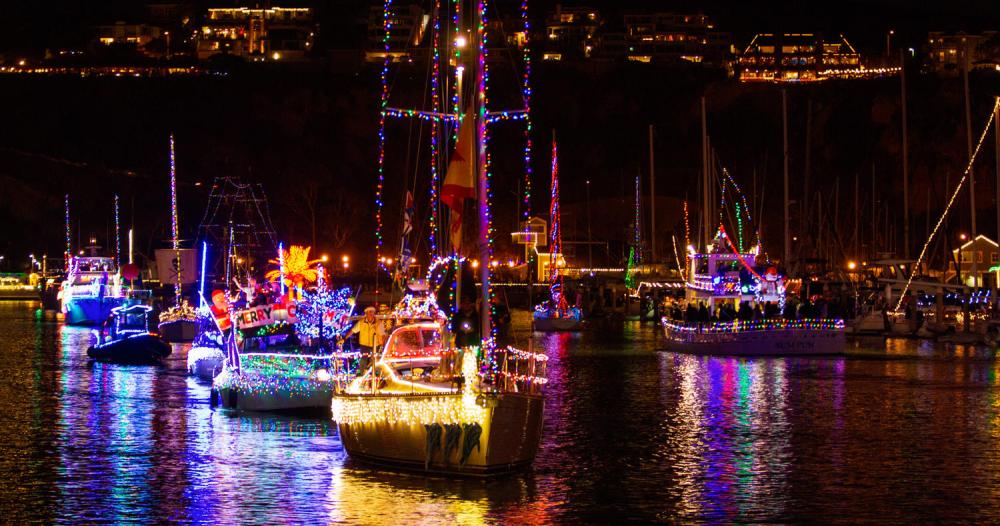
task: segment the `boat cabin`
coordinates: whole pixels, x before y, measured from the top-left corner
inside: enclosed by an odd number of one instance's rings
[[[100,340],[117,340],[136,335],[149,333],[149,317],[152,307],[140,304],[112,308],[110,316],[101,330]]]
[[[400,326],[391,333],[377,362],[366,372],[352,383],[347,391],[351,392],[408,393],[428,393],[455,392],[461,385],[460,353],[448,348],[441,324],[429,320]]]

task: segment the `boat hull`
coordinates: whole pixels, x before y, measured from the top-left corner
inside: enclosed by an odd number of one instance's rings
[[[95,360],[103,362],[129,364],[156,364],[171,354],[171,349],[170,345],[154,335],[149,334],[137,335],[103,344],[91,346],[87,352],[88,356]]]
[[[478,442],[475,442],[475,429],[469,424],[461,426],[461,434],[455,447],[448,449],[447,429],[439,424],[382,421],[349,423],[338,422],[338,429],[345,449],[351,457],[360,461],[396,469],[426,473],[480,477],[488,477],[520,470],[530,466],[536,455],[541,435],[544,400],[543,396],[514,393],[504,393],[497,395],[482,395],[481,400],[487,409],[479,428]],[[378,394],[374,395],[358,395],[336,394],[333,402],[353,403],[361,399],[392,399],[400,403],[418,403],[428,400],[428,396]],[[467,439],[479,446],[472,446],[463,464],[462,459],[464,443]],[[429,396],[436,399],[462,398],[461,393]],[[429,426],[440,426],[437,436],[438,442],[432,447],[434,435]]]
[[[674,324],[664,322],[663,326],[667,344],[667,349],[671,351],[710,355],[741,356],[794,356],[817,355],[838,355],[844,353],[846,341],[844,329],[819,329],[798,328],[759,330],[750,330],[729,333],[723,332],[700,332],[680,329]]]
[[[197,320],[181,319],[162,322],[158,326],[159,332],[162,338],[169,342],[192,342],[197,335],[198,325]]]
[[[210,381],[224,368],[225,354],[221,349],[213,347],[193,347],[188,351],[187,360],[187,365],[189,373],[202,380]]]
[[[534,330],[542,332],[579,331],[583,329],[583,321],[573,318],[534,318]]]
[[[67,325],[96,325],[101,323],[109,317],[113,308],[124,306],[128,303],[126,298],[103,297],[105,298],[81,298],[70,300],[64,307],[64,320]]]
[[[269,392],[247,392],[228,387],[223,387],[218,389],[221,404],[224,408],[245,411],[301,411],[330,412],[333,390],[332,385],[326,388],[313,389],[308,393],[295,393],[283,388],[277,388]]]

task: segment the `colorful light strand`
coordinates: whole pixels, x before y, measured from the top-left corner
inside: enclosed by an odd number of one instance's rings
[[[522,207],[523,211],[522,216],[523,220],[529,220],[531,213],[532,169],[532,142],[531,138],[532,128],[532,122],[530,118],[531,99],[532,93],[530,81],[531,73],[530,40],[530,20],[528,10],[528,0],[522,0],[521,6],[522,26],[524,34],[523,57],[524,67],[522,91],[523,102],[525,110],[524,116],[525,124],[525,143],[524,154],[525,178]]]
[[[724,322],[690,323],[681,323],[664,318],[660,321],[666,329],[681,333],[730,334],[764,331],[792,330],[829,331],[843,331],[845,324],[844,319],[803,319],[787,320],[780,318],[761,320],[737,320]]]
[[[633,246],[635,249],[636,262],[639,263],[642,261],[641,231],[641,180],[639,175],[636,175],[635,180],[635,201],[634,205],[635,209],[633,236]]]
[[[438,217],[438,191],[439,179],[438,136],[441,130],[437,119],[431,121],[430,146],[430,168],[431,176],[429,202],[429,235],[428,239],[431,252],[435,257],[438,253],[437,239]],[[441,0],[435,0],[433,18],[432,53],[432,67],[431,88],[432,110],[435,114],[441,111],[441,104],[439,90],[440,62],[440,20]]]
[[[385,148],[386,140],[385,136],[386,112],[388,105],[389,92],[388,79],[388,73],[390,62],[390,32],[392,27],[391,16],[392,0],[383,0],[383,49],[384,53],[383,64],[380,75],[381,85],[380,112],[378,138],[377,184],[376,193],[376,262],[381,261],[381,252],[383,245],[383,194],[385,174]]]
[[[64,256],[65,260],[64,263],[65,271],[69,273],[72,257],[71,234],[70,205],[70,198],[69,194],[65,194],[64,202],[65,222],[65,242],[66,246]]]
[[[115,233],[115,261],[116,267],[121,267],[121,244],[120,242],[121,238],[120,227],[119,198],[118,194],[114,194],[114,211]]]

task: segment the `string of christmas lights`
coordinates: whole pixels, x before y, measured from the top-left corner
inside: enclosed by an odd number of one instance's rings
[[[963,186],[969,177],[976,159],[996,114],[998,106],[1000,106],[1000,98],[996,98],[988,118],[971,157],[968,162],[965,170],[940,217],[935,225],[923,247],[904,288],[900,294],[898,301],[894,310],[899,311],[915,276],[919,271],[922,262],[932,241],[943,223]]]
[[[641,236],[641,187],[640,189],[641,181],[640,176],[636,174],[635,181],[635,201],[634,206],[635,210],[633,234],[633,247],[635,247],[635,254],[637,263],[642,261]]]
[[[181,296],[182,280],[180,262],[179,228],[178,221],[176,168],[175,159],[175,145],[174,136],[171,132],[169,139],[169,158],[170,180],[171,204],[171,222],[172,246],[177,267],[175,270],[176,277],[175,290],[175,305],[180,305],[181,301]]]
[[[524,114],[525,126],[524,134],[525,138],[524,160],[525,172],[525,177],[522,208],[523,208],[522,217],[525,221],[530,218],[531,212],[532,168],[531,162],[532,156],[532,142],[531,138],[532,122],[530,118],[531,100],[532,93],[530,81],[531,74],[530,39],[530,19],[528,15],[528,0],[522,0],[521,6],[522,26],[524,37],[522,58],[523,57],[524,67],[522,91],[523,102],[525,110]]]
[[[121,267],[121,249],[120,216],[119,197],[116,193],[114,196],[114,211],[115,233],[115,263],[117,267]]]
[[[386,143],[385,134],[386,116],[389,96],[388,75],[390,60],[390,33],[392,26],[390,14],[392,6],[392,0],[383,0],[383,64],[380,75],[381,85],[380,112],[378,140],[377,184],[376,193],[376,253],[375,258],[376,262],[381,261],[381,252],[383,245],[383,195],[385,175],[385,147]]]
[[[65,194],[64,202],[65,222],[65,258],[64,265],[66,272],[69,272],[72,257],[71,234],[70,205],[70,199],[69,194]]]
[[[429,236],[428,240],[432,255],[437,255],[438,251],[437,240],[438,216],[438,191],[439,177],[438,138],[441,128],[438,120],[432,120],[430,138],[430,167],[431,175],[429,203]],[[441,0],[435,0],[433,16],[432,57],[431,95],[432,103],[432,111],[438,114],[441,110],[441,104],[439,92],[440,58],[440,20]]]
[[[763,331],[794,330],[823,331],[842,331],[846,325],[843,319],[797,319],[793,320],[777,319],[755,320],[751,321],[743,320],[737,320],[725,322],[689,323],[680,323],[663,317],[662,322],[665,328],[675,332],[686,333],[728,334]]]

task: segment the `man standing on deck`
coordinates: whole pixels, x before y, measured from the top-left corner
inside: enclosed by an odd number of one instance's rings
[[[362,372],[370,366],[376,348],[382,343],[385,333],[384,325],[377,320],[375,315],[376,311],[375,307],[367,307],[363,318],[358,321],[352,328],[349,335],[358,334],[358,343],[360,348],[361,356],[358,372]]]

